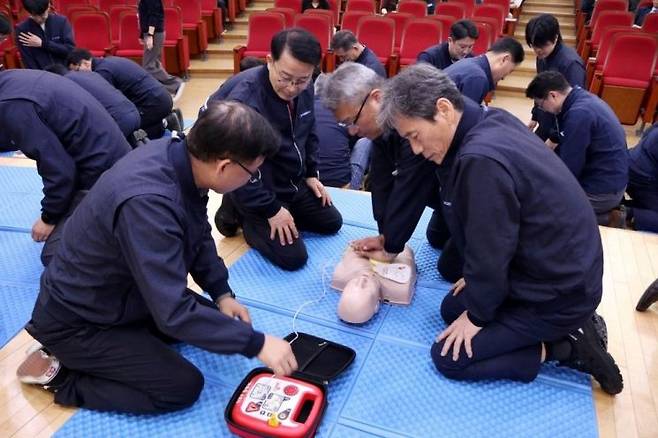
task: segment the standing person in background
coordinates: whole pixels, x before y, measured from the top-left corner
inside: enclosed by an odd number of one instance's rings
[[[164,85],[167,90],[172,96],[174,103],[181,97],[185,84],[181,79],[167,73],[164,69],[160,61],[162,53],[165,36],[164,29],[164,11],[162,0],[140,0],[138,7],[140,30],[143,39],[144,49],[142,64],[145,70],[149,73],[157,80]]]

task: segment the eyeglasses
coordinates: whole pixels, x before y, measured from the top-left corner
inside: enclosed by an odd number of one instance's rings
[[[249,183],[255,183],[261,180],[261,174],[260,169],[255,169],[257,170],[253,172],[248,169],[248,168],[238,161],[232,161],[235,163],[239,165],[244,171],[248,173],[250,177],[249,179]]]
[[[340,124],[338,125],[348,128],[358,125],[357,124],[363,109],[370,95],[370,92],[368,92],[365,97],[353,121],[349,123],[345,122],[338,123]]]
[[[282,77],[281,73],[277,67],[276,68],[276,63],[273,62],[272,65],[276,73],[277,77],[277,82],[281,85],[285,87],[289,86],[300,87],[304,87],[312,80],[312,76],[304,78],[297,78],[299,79],[291,78],[286,78]]]

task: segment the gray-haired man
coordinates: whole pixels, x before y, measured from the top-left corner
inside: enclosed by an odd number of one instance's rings
[[[353,245],[362,255],[388,262],[402,251],[414,230],[426,205],[436,208],[440,205],[438,198],[438,182],[434,173],[434,165],[413,154],[408,142],[393,131],[385,132],[376,120],[381,106],[383,78],[370,69],[360,64],[348,62],[342,65],[327,78],[322,90],[322,96],[326,106],[333,111],[338,121],[347,125],[351,134],[365,137],[373,141],[374,147],[371,156],[371,165],[369,173],[373,212],[378,225],[379,235],[354,241]],[[427,231],[427,239],[434,247],[443,247],[449,236],[443,219],[438,208],[434,213]],[[439,271],[451,282],[461,277],[461,271],[455,273],[451,266],[461,267],[461,260],[451,260],[454,251],[444,251],[439,264]]]
[[[422,62],[405,70],[387,83],[379,119],[408,139],[413,151],[435,164],[440,178],[443,209],[452,236],[464,260],[462,287],[445,297],[441,306],[442,316],[449,326],[440,333],[431,351],[436,368],[448,378],[463,380],[502,379],[530,381],[535,378],[543,361],[554,360],[591,374],[606,392],[617,395],[623,388],[622,377],[614,360],[604,348],[604,341],[592,318],[602,295],[603,255],[596,220],[584,193],[571,173],[551,151],[515,117],[503,110],[483,108],[461,94],[446,74]]]

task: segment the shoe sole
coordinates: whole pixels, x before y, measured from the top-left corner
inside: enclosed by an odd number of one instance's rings
[[[613,395],[620,393],[623,389],[623,378],[619,368],[616,364],[614,359],[608,352],[603,350],[598,336],[592,336],[591,330],[585,330],[584,338],[588,346],[588,357],[582,359],[591,363],[600,365],[592,375],[599,383],[602,389],[607,393]],[[594,333],[597,333],[596,328],[592,326]]]

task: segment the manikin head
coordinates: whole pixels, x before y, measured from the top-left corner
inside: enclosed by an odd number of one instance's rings
[[[339,318],[347,323],[360,324],[365,323],[375,315],[379,308],[381,297],[380,293],[381,285],[375,274],[371,271],[367,271],[350,280],[345,287],[340,298],[337,311]]]

